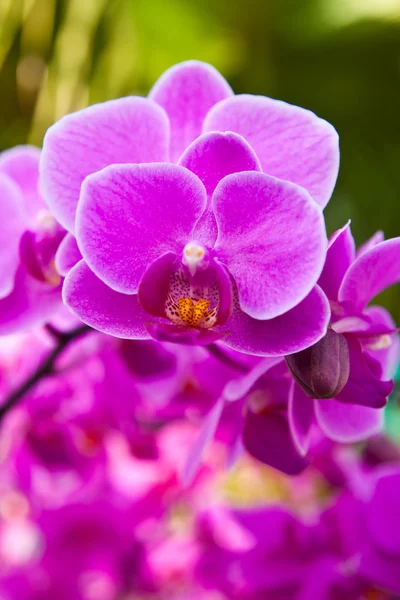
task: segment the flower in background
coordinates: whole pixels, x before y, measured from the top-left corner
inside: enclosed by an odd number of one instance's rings
[[[339,159],[337,134],[331,125],[303,109],[264,97],[234,96],[226,81],[209,65],[190,60],[167,71],[155,85],[148,98],[129,97],[96,105],[60,119],[46,134],[41,163],[41,189],[52,211],[69,232],[56,258],[60,272],[68,275],[64,289],[64,301],[81,320],[104,332],[121,337],[160,339],[206,345],[218,339],[235,349],[258,355],[286,354],[309,346],[325,334],[328,315],[327,305],[316,285],[323,264],[325,251],[325,231],[321,210],[330,198],[337,175]]]
[[[331,237],[324,268],[318,283],[327,295],[331,306],[331,329],[326,336],[313,347],[286,359],[297,384],[293,382],[289,400],[289,415],[293,435],[300,452],[307,453],[312,423],[316,420],[319,426],[328,437],[339,442],[353,442],[362,440],[380,431],[383,423],[383,409],[393,388],[392,378],[400,357],[399,337],[391,315],[381,306],[367,306],[370,300],[386,288],[400,281],[400,237],[385,241],[379,232],[356,253],[349,223]]]
[[[222,506],[207,509],[198,515],[198,535],[202,548],[196,568],[197,578],[207,590],[220,590],[225,597],[237,600],[251,600],[264,598],[326,600],[334,598],[352,600],[371,598],[382,600],[395,597],[400,591],[399,564],[400,560],[398,498],[400,477],[397,464],[388,470],[375,472],[371,478],[371,488],[367,498],[356,491],[342,490],[336,498],[331,498],[329,507],[316,506],[310,515],[300,517],[299,507],[289,512],[284,506],[276,505],[233,510]]]
[[[2,153],[0,157],[0,206],[1,210],[0,233],[0,335],[8,334],[24,330],[45,322],[61,305],[61,278],[55,267],[55,253],[66,232],[54,219],[38,191],[39,163],[40,151],[36,147],[20,146]]]

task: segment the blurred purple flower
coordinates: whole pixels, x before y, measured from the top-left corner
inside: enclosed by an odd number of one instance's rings
[[[328,376],[341,378],[340,385],[336,392],[328,395],[329,399],[313,400],[312,390],[304,393],[305,385],[299,386],[293,382],[289,402],[289,414],[293,435],[301,453],[307,453],[310,430],[314,419],[329,438],[339,442],[353,442],[362,440],[380,431],[383,421],[383,410],[394,383],[386,378],[392,377],[400,356],[400,347],[396,327],[390,315],[384,308],[377,306],[366,307],[370,300],[384,289],[400,280],[400,237],[384,241],[377,235],[355,255],[355,246],[349,223],[333,235],[330,241],[324,268],[318,283],[326,294],[330,302],[332,312],[331,323],[332,329],[347,346],[349,366],[345,360],[337,372],[339,361],[335,353],[335,347],[327,348],[327,337],[317,343],[317,348],[325,348],[326,352],[318,354],[318,361],[312,348],[287,359],[290,365],[296,363],[298,369],[303,360],[302,371],[303,382],[310,377],[309,370],[314,368],[314,377],[323,380],[326,389]],[[335,338],[333,333],[328,332],[328,336]],[[314,387],[315,397],[319,397]]]
[[[397,597],[400,592],[399,566],[400,552],[398,497],[400,481],[399,470],[376,475],[371,497],[365,498],[344,491],[325,510],[318,509],[306,518],[299,518],[281,506],[230,510],[220,507],[208,509],[198,516],[198,536],[202,547],[196,569],[197,578],[206,589],[219,591],[233,600],[256,600],[268,597],[277,600],[320,600],[374,598],[381,599]]]
[[[27,329],[46,321],[61,306],[61,278],[55,268],[54,262],[56,251],[66,232],[52,217],[38,190],[39,164],[40,150],[29,146],[20,146],[4,152],[0,156],[0,206],[1,210],[0,233],[0,334],[3,335]]]

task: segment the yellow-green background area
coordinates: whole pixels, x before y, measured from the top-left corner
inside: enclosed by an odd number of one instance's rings
[[[40,145],[46,128],[64,114],[88,104],[130,94],[146,94],[155,79],[172,64],[190,58],[211,62],[221,71],[236,91],[268,95],[311,109],[334,124],[341,137],[341,169],[337,188],[326,212],[329,234],[350,219],[357,242],[361,243],[377,229],[383,229],[387,237],[400,235],[400,0],[27,0],[0,0],[0,149],[27,142]],[[400,321],[400,290],[391,288],[380,299]]]

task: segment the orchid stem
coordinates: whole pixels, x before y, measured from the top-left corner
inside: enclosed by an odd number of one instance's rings
[[[68,332],[57,332],[57,335],[52,333],[53,337],[57,340],[57,344],[44,361],[30,377],[9,395],[0,407],[0,423],[8,412],[38,383],[43,379],[51,375],[55,372],[54,368],[55,362],[58,357],[71,342],[81,337],[92,330],[89,326],[84,325],[76,328]],[[49,332],[49,325],[45,327]]]

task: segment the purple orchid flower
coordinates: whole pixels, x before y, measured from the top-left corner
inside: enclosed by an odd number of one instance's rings
[[[181,474],[183,485],[190,484],[197,473],[206,450],[216,434],[225,429],[224,439],[228,449],[228,466],[232,466],[244,449],[258,460],[288,475],[297,475],[309,465],[309,459],[299,452],[291,431],[288,410],[288,400],[291,382],[289,373],[284,361],[278,357],[259,360],[247,373],[234,377],[231,373],[222,390],[219,398],[204,419],[197,438],[189,452]]]
[[[29,146],[21,146],[0,154],[0,201],[1,211],[0,232],[0,334],[3,335],[20,331],[44,323],[61,305],[61,277],[56,271],[54,263],[56,251],[66,232],[53,218],[38,191],[39,163],[40,150]]]
[[[325,230],[321,211],[331,196],[338,170],[337,134],[332,127],[309,111],[264,97],[234,96],[226,81],[211,66],[190,60],[167,71],[155,85],[148,99],[135,97],[125,98],[90,107],[66,117],[49,129],[45,137],[41,163],[41,189],[52,211],[69,232],[57,255],[57,266],[62,274],[68,273],[63,292],[66,305],[83,321],[106,333],[124,338],[165,340],[207,345],[220,338],[232,348],[255,355],[281,355],[303,349],[324,336],[329,311],[324,297],[315,285],[322,268],[325,250]]]
[[[353,403],[330,399],[311,399],[296,382],[291,379],[291,373],[284,361],[277,358],[264,358],[247,367],[247,374],[229,373],[219,397],[205,418],[196,441],[190,450],[182,475],[183,484],[189,484],[196,474],[208,445],[221,428],[223,419],[230,421],[229,427],[231,432],[227,437],[228,454],[234,460],[243,448],[258,460],[289,475],[299,474],[308,466],[313,455],[313,449],[310,445],[313,431],[318,431],[331,440],[338,442],[353,442],[362,441],[382,430],[384,409],[368,405],[362,406],[358,397]],[[375,355],[379,368],[376,373],[388,372],[398,360],[399,344],[395,334],[390,348],[378,350]],[[376,390],[361,378],[359,385],[362,393],[367,394]],[[325,404],[332,405],[328,428],[324,416]],[[393,382],[382,382],[378,378],[377,389],[381,385],[390,393]],[[242,356],[231,353],[231,358],[243,365]],[[322,382],[314,378],[314,385]],[[303,369],[302,375],[310,373]],[[336,332],[331,330],[334,337]]]
[[[315,419],[324,433],[331,439],[340,442],[353,442],[362,440],[380,431],[383,423],[383,409],[393,388],[393,382],[386,379],[393,376],[400,354],[399,340],[394,323],[389,313],[383,307],[367,305],[371,299],[384,289],[400,280],[400,238],[383,241],[381,236],[375,236],[355,254],[355,246],[349,223],[333,235],[330,241],[325,264],[319,283],[329,299],[332,311],[331,324],[332,330],[318,343],[316,350],[310,349],[287,360],[297,382],[302,377],[301,386],[293,381],[289,399],[289,415],[293,436],[301,454],[306,454],[309,444],[311,427]],[[324,400],[324,394],[331,388]],[[307,389],[307,382],[312,388]]]
[[[208,590],[218,590],[234,600],[253,600],[267,597],[279,600],[328,600],[372,598],[381,600],[397,598],[400,591],[400,529],[398,503],[400,484],[400,473],[397,465],[374,473],[370,491],[367,496],[344,489],[336,498],[332,497],[327,508],[316,507],[306,518],[290,512],[282,505],[230,510],[226,507],[224,516],[222,507],[208,509],[198,516],[198,537],[202,547],[196,569],[197,580]]]
[[[266,597],[275,600],[328,600],[334,599],[359,600],[369,588],[358,575],[356,554],[359,549],[358,520],[352,521],[357,514],[352,500],[344,505],[339,503],[308,522],[297,517],[282,506],[272,506],[248,509],[226,511],[235,527],[242,530],[242,539],[248,539],[248,546],[232,548],[219,533],[217,521],[212,518],[213,508],[202,515],[200,522],[203,549],[197,567],[197,577],[206,589],[221,590],[226,596],[235,600],[261,600]]]
[[[372,496],[365,504],[364,514],[365,518],[366,548],[361,557],[360,564],[360,572],[367,581],[376,586],[400,595],[400,518],[398,501],[400,489],[400,473],[398,465],[390,470],[387,468],[377,479]]]

